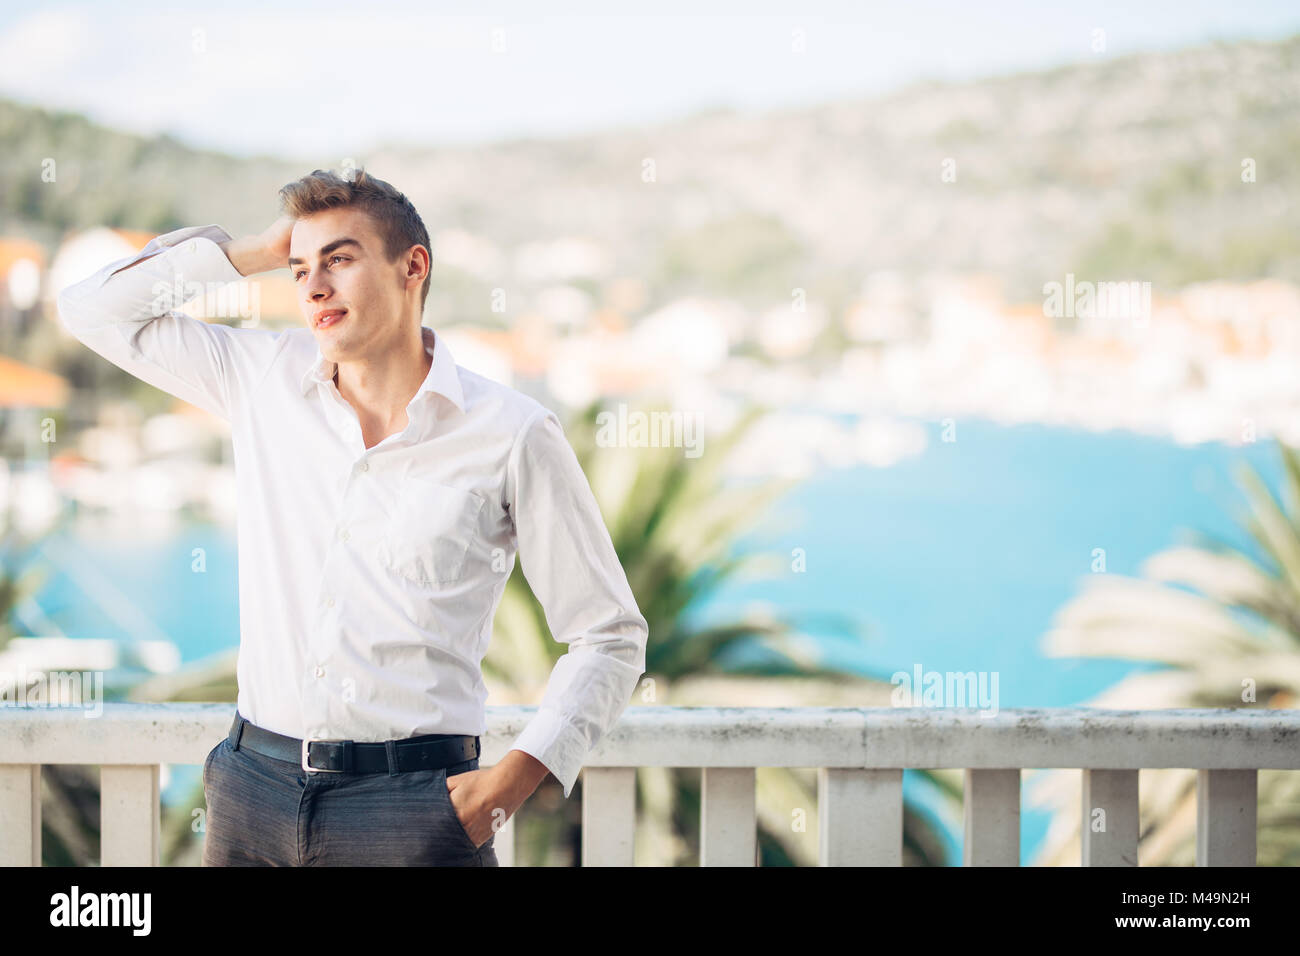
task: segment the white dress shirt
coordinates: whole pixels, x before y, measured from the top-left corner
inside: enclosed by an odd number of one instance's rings
[[[456,365],[443,336],[421,327],[433,365],[407,408],[409,425],[367,450],[356,413],[332,381],[336,364],[325,359],[307,327],[274,330],[211,324],[175,310],[191,298],[183,284],[243,281],[218,244],[232,237],[217,224],[170,231],[59,294],[61,323],[87,347],[142,380],[230,422],[236,474],[240,630],[238,709],[251,723],[291,737],[380,741],[431,733],[481,735],[487,730],[481,664],[516,552],[554,638],[570,646],[553,668],[537,713],[512,745],[542,762],[570,794],[588,750],[616,723],[644,671],[647,631],[584,473],[554,413],[531,397]]]

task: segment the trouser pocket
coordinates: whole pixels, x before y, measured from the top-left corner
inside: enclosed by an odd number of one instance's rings
[[[205,791],[208,789],[208,783],[209,771],[215,757],[220,749],[228,742],[228,738],[222,738],[210,751],[205,760],[202,772],[202,780]]]
[[[450,791],[447,782],[450,776],[454,776],[461,765],[453,765],[452,767],[435,771],[439,778],[434,783],[445,802],[445,808],[449,821],[461,838],[463,845],[476,853],[479,848],[473,841],[461,822],[451,798]],[[475,767],[465,769],[477,769]]]

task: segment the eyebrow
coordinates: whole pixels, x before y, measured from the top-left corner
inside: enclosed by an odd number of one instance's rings
[[[333,241],[320,248],[318,255],[323,257],[343,246],[348,245],[356,246],[359,249],[363,248],[357,240],[345,237]],[[294,257],[290,257],[287,262],[290,267],[299,264],[304,264],[305,260]]]

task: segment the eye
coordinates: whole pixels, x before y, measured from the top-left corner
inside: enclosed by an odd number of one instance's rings
[[[328,262],[332,263],[334,259],[342,259],[346,260],[347,257],[341,254],[335,254],[329,258]],[[304,273],[301,269],[293,274],[293,280],[297,281]]]

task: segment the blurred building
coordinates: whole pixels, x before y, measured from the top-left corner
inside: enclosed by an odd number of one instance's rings
[[[12,351],[17,343],[28,335],[38,314],[36,308],[39,298],[42,278],[46,265],[46,255],[42,245],[32,240],[19,237],[0,237],[0,347]]]

